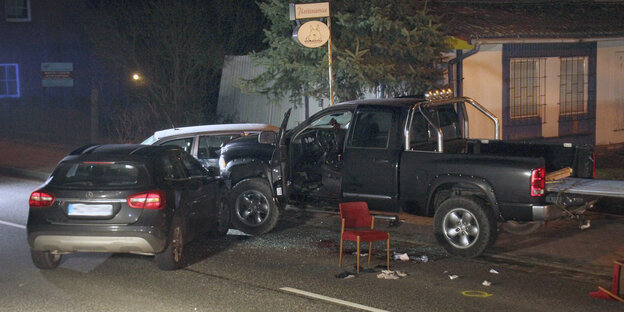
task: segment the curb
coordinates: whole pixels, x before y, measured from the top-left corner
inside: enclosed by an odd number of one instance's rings
[[[37,180],[44,181],[49,177],[49,173],[45,173],[38,171],[24,169],[5,167],[0,166],[0,174],[2,174],[19,177]]]

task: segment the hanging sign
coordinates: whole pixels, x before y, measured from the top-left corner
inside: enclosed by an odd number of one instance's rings
[[[322,17],[326,17],[330,16],[329,11],[329,2],[323,2],[319,3],[290,4],[290,19],[293,20],[306,19]]]
[[[330,34],[329,28],[325,23],[318,21],[309,21],[301,25],[296,28],[293,33],[293,39],[301,44],[306,47],[311,48],[315,48],[323,46],[328,41]]]

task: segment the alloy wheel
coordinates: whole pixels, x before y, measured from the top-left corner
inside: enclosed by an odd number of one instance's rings
[[[269,202],[262,192],[255,190],[247,190],[238,196],[235,207],[236,215],[240,221],[247,225],[254,226],[260,225],[268,218],[270,209],[269,206]]]
[[[444,217],[443,228],[443,232],[447,240],[453,247],[463,249],[471,247],[477,240],[479,236],[479,224],[475,215],[466,209],[462,208],[454,208],[447,213]]]

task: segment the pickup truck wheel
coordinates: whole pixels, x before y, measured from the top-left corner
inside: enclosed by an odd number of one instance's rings
[[[474,257],[478,256],[496,240],[496,221],[492,214],[480,199],[472,197],[451,197],[440,204],[435,213],[434,218],[434,231],[437,239],[450,254],[466,257]]]
[[[257,235],[263,234],[272,230],[277,223],[279,216],[279,210],[272,198],[272,193],[269,184],[261,178],[254,178],[239,182],[232,190],[231,196],[233,205],[232,214],[232,224],[240,230],[248,234]]]

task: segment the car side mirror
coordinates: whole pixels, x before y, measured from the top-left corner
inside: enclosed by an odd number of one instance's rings
[[[264,131],[260,133],[258,137],[258,142],[262,144],[274,144],[277,138],[277,133],[276,133],[272,131]]]

